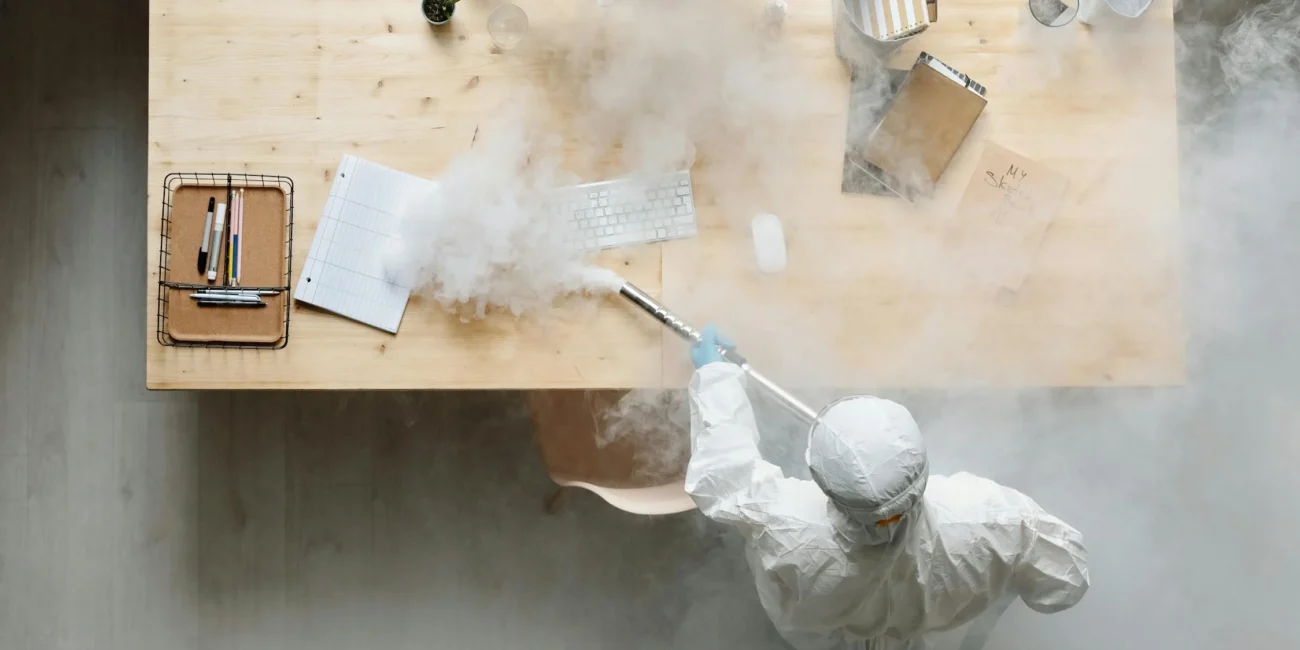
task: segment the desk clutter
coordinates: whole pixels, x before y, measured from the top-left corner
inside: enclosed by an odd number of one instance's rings
[[[242,174],[194,173],[169,175],[165,182],[159,275],[157,339],[167,346],[282,348],[287,344],[291,309],[293,213],[293,183],[286,177]],[[851,86],[840,191],[917,201],[930,197],[990,100],[984,85],[925,51],[905,70],[884,68],[883,61],[904,42],[923,35],[938,18],[938,0],[833,0],[835,52],[849,65]],[[293,296],[299,301],[396,335],[413,289],[388,263],[403,246],[402,214],[414,201],[446,196],[449,190],[430,180],[345,154],[338,165]],[[689,169],[651,177],[623,178],[544,190],[547,230],[565,229],[565,244],[586,252],[697,236],[694,188]],[[989,142],[979,169],[1009,167],[1011,179],[987,188],[973,177],[957,216],[964,220],[954,231],[997,249],[1016,248],[989,283],[1014,291],[1027,275],[1034,251],[1063,200],[1067,180]],[[787,263],[780,217],[764,213],[752,222],[756,261],[764,274],[782,273]],[[506,4],[491,13],[486,26],[498,48],[512,48],[527,36],[528,22],[520,8]],[[1060,25],[1080,5],[1074,0],[1029,0],[1030,13],[1046,25]],[[452,19],[456,0],[421,0],[423,14],[436,30]],[[1104,3],[1146,8],[1150,0],[1094,0],[1083,5]],[[768,17],[785,17],[785,1],[768,2]],[[865,47],[840,47],[845,37]],[[1028,169],[1036,169],[1031,180],[1021,175]],[[780,19],[768,24],[779,31]]]
[[[158,341],[165,346],[192,347],[283,348],[288,343],[290,311],[289,290],[293,225],[293,183],[285,176],[208,173],[172,173],[165,178],[158,273],[159,285],[156,333]]]
[[[403,247],[402,215],[413,203],[438,194],[440,184],[351,155],[345,155],[338,167],[294,295],[295,299],[396,335],[413,289],[390,264]],[[623,178],[547,189],[539,209],[551,222],[565,229],[563,243],[580,252],[652,243],[693,236],[697,233],[692,183],[689,172],[683,171],[645,177]]]

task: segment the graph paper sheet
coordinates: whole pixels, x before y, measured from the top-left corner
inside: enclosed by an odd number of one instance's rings
[[[437,184],[348,154],[340,163],[295,292],[296,299],[392,333],[397,332],[409,298],[410,288],[397,283],[386,269],[385,261],[400,245],[400,212],[407,201],[436,189]]]

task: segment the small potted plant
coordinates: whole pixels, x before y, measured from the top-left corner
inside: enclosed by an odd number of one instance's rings
[[[421,4],[423,15],[430,24],[435,25],[441,25],[445,24],[452,18],[457,0],[421,0]]]

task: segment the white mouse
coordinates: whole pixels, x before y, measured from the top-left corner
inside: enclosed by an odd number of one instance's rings
[[[759,269],[765,273],[773,274],[778,273],[785,269],[787,263],[786,248],[782,225],[779,218],[771,214],[760,214],[753,219],[751,223],[755,255]]]
[[[786,16],[788,7],[787,0],[767,0],[765,9],[765,13],[768,24],[774,27],[778,27],[782,25]]]

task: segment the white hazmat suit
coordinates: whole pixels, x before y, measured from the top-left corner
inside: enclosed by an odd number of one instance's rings
[[[881,647],[923,647],[923,633],[951,629],[970,621],[1006,594],[1018,596],[1031,608],[1044,614],[1067,609],[1080,601],[1090,584],[1081,534],[1019,492],[967,473],[931,477],[920,431],[907,410],[894,402],[866,396],[841,399],[823,410],[811,431],[807,458],[814,481],[790,478],[761,458],[757,444],[758,429],[739,366],[720,362],[699,367],[690,383],[692,450],[685,486],[706,517],[737,526],[746,538],[747,560],[753,572],[762,605],[783,637],[799,650]]]

